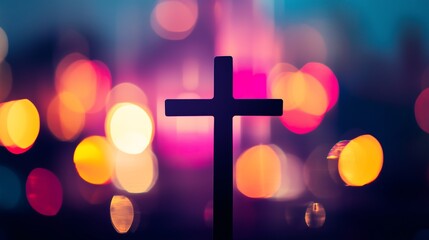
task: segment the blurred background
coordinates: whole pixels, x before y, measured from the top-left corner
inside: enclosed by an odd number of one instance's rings
[[[429,197],[429,51],[427,42],[429,38],[428,2],[416,1],[340,1],[251,0],[247,1],[207,0],[95,1],[38,1],[23,3],[5,0],[0,2],[0,211],[0,239],[212,239],[213,117],[164,117],[164,101],[168,98],[211,98],[213,94],[213,57],[221,55],[234,56],[234,98],[283,98],[283,117],[234,117],[234,203],[234,239],[429,239],[428,207]]]

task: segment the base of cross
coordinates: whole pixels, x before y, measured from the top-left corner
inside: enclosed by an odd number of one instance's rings
[[[283,112],[283,101],[280,99],[233,99],[233,64],[231,56],[219,56],[214,58],[214,99],[167,99],[165,102],[166,116],[214,116],[214,180],[213,213],[213,227],[214,231],[213,235],[215,240],[229,240],[233,238],[233,175],[232,122],[233,116],[281,116]]]

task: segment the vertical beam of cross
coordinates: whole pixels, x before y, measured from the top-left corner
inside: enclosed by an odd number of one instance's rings
[[[232,239],[233,220],[233,153],[232,149],[233,143],[232,118],[237,115],[246,116],[281,116],[283,111],[282,107],[283,103],[281,99],[233,99],[233,70],[232,57],[228,56],[219,56],[214,58],[214,95],[213,99],[167,99],[165,102],[166,116],[214,116],[214,167],[213,216],[214,240],[228,240]]]

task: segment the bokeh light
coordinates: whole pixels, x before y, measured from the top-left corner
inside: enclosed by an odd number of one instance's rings
[[[127,154],[120,151],[117,151],[115,158],[115,177],[118,184],[120,188],[130,193],[142,193],[147,192],[153,187],[156,182],[158,175],[158,167],[157,160],[153,152],[148,148],[143,152],[139,154]]]
[[[108,138],[119,150],[129,154],[138,154],[143,152],[153,140],[154,130],[154,123],[150,112],[147,108],[143,108],[135,104],[129,103],[119,103],[110,110],[106,118],[105,127],[105,131]]]
[[[95,68],[93,64],[89,60],[85,59],[79,59],[69,64],[59,76],[56,80],[56,88],[58,93],[64,92],[68,92],[74,95],[78,98],[85,110],[85,111],[89,111],[95,104],[98,84],[97,83],[97,73]],[[70,106],[71,109],[74,106]]]
[[[237,189],[246,196],[252,198],[268,198],[274,195],[280,187],[281,183],[281,164],[278,156],[271,146],[267,145],[257,145],[247,150],[240,155],[236,163],[235,173]]]
[[[2,101],[6,99],[9,95],[11,91],[13,83],[12,72],[10,66],[7,62],[3,61],[2,63],[0,60],[0,101]]]
[[[115,195],[114,197],[113,195],[110,205],[110,216],[112,224],[115,230],[119,233],[123,234],[128,232],[133,223],[134,219],[134,208],[132,203],[126,196],[120,195]]]
[[[6,167],[0,165],[0,209],[10,209],[15,207],[20,199],[21,195],[21,184],[20,180],[16,174],[13,171]]]
[[[297,70],[296,72],[286,72],[278,75],[271,85],[271,93],[274,98],[280,98],[284,100],[283,109],[283,114],[280,118],[283,124],[291,131],[298,134],[304,134],[312,131],[319,126],[328,107],[328,100],[326,91],[322,84],[317,79],[310,75]]]
[[[381,171],[383,164],[383,150],[381,145],[376,138],[368,134],[366,134],[353,139],[345,146],[340,155],[338,163],[338,168],[341,179],[345,182],[346,185],[353,186],[362,186],[371,183],[377,178]]]
[[[34,143],[39,133],[40,127],[40,119],[38,111],[32,102],[27,99],[18,100],[4,103],[0,106],[0,139],[3,145],[11,152],[17,154],[27,151]]]
[[[27,179],[26,186],[26,193],[27,199],[31,207],[37,212],[43,215],[48,216],[55,216],[59,211],[62,205],[63,197],[63,192],[61,184],[59,180],[54,173],[48,170],[41,168],[36,168],[31,171]]]
[[[429,133],[429,88],[426,88],[420,93],[415,102],[414,108],[415,118],[418,125],[421,129],[427,133]]]
[[[196,0],[159,0],[152,12],[151,20],[151,24],[154,31],[161,37],[165,39],[172,40],[181,40],[189,36],[193,29],[197,21],[198,17],[198,5]]]
[[[50,103],[47,112],[47,119],[48,127],[54,136],[60,140],[65,141],[71,141],[75,139],[81,132],[84,126],[85,122],[85,114],[84,109],[79,100],[74,95],[67,92],[62,92],[54,97]]]
[[[311,228],[319,228],[323,226],[325,222],[326,218],[326,213],[324,208],[322,204],[315,202],[311,202],[307,207],[305,214],[305,221],[308,227]]]
[[[0,26],[0,62],[2,62],[5,58],[8,52],[8,49],[9,45],[7,35],[5,31]]]
[[[81,178],[89,183],[96,184],[103,184],[107,183],[110,179],[113,171],[112,152],[111,147],[109,143],[104,137],[98,136],[90,136],[81,141],[76,148],[74,154],[73,158],[76,169],[78,173]]]
[[[314,62],[310,62],[306,64],[301,68],[301,72],[308,74],[312,76],[319,81],[324,88],[326,92],[328,100],[327,112],[337,103],[339,95],[339,86],[338,81],[335,75],[331,69],[327,66],[322,63]]]

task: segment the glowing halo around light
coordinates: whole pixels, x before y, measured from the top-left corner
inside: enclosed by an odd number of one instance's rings
[[[40,131],[40,117],[37,109],[31,101],[27,99],[22,99],[3,103],[0,107],[0,138],[2,145],[6,147],[11,153],[19,154],[24,152],[31,148],[35,141]]]
[[[123,234],[128,232],[132,225],[134,220],[134,208],[132,203],[126,196],[120,195],[115,195],[114,197],[113,195],[110,205],[110,216],[112,224],[115,230],[119,233]]]
[[[338,162],[338,170],[341,178],[347,186],[363,186],[372,182],[377,178],[381,171],[383,164],[383,151],[381,145],[376,138],[368,134],[362,135],[349,141],[345,147],[341,151]]]
[[[239,191],[246,196],[252,198],[267,198],[271,197],[279,190],[281,183],[281,162],[275,150],[270,145],[257,145],[247,150],[240,155],[236,163],[235,172],[236,170],[236,184]]]
[[[78,173],[81,178],[89,183],[94,184],[106,184],[111,178],[113,170],[112,156],[112,151],[109,143],[104,137],[98,136],[90,136],[81,141],[76,148],[74,153],[73,160],[75,164],[76,169]]]
[[[193,0],[160,0],[156,5],[152,12],[151,19],[151,24],[154,31],[161,37],[165,39],[172,40],[180,40],[184,39],[189,36],[193,29],[197,21],[198,17],[198,6],[197,1]]]
[[[43,215],[50,216],[54,216],[57,214],[61,207],[63,199],[63,193],[61,184],[55,174],[48,170],[41,168],[37,168],[31,171],[27,179],[26,186],[26,193],[27,199],[30,205],[34,210]]]
[[[119,103],[112,107],[108,113],[105,124],[105,132],[110,142],[112,142],[115,147],[124,152],[130,154],[138,154],[143,152],[149,145],[152,142],[154,133],[154,126],[152,117],[148,109],[144,108],[132,103]]]

